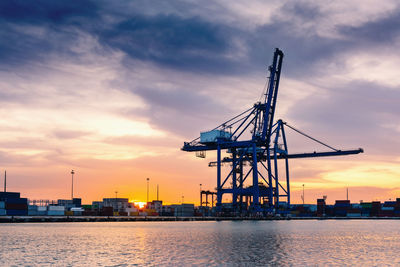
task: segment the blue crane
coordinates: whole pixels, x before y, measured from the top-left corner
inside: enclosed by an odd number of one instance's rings
[[[209,163],[209,167],[217,167],[217,201],[216,205],[217,211],[221,211],[223,194],[232,194],[232,207],[235,212],[241,212],[247,210],[252,213],[273,213],[277,211],[280,198],[286,198],[286,204],[290,205],[289,159],[302,158],[346,155],[362,153],[364,149],[348,150],[342,150],[336,149],[312,137],[280,120],[274,123],[274,117],[284,53],[276,47],[272,64],[269,68],[269,78],[266,90],[262,97],[262,101],[255,103],[252,107],[209,131],[200,133],[200,137],[188,142],[184,142],[183,151],[194,152],[200,157],[205,157],[205,152],[215,150],[217,154],[217,160]],[[289,154],[285,131],[288,128],[328,148],[330,151],[293,154]],[[279,182],[279,173],[282,169],[278,163],[281,158],[284,162],[284,182]],[[229,165],[228,170],[223,174],[223,167]],[[246,180],[250,180],[250,186],[245,186]],[[246,203],[242,200],[246,196]],[[228,156],[223,157],[222,152]],[[250,202],[249,208],[246,206]]]

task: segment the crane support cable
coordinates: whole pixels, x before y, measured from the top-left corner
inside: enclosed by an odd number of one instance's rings
[[[226,121],[213,129],[212,130],[212,131],[217,129],[223,126],[227,126],[226,124],[229,122],[230,122],[235,119],[245,114],[255,108],[253,107],[252,107],[248,109],[236,116],[232,118],[227,121]],[[241,118],[239,119],[233,123],[229,125],[228,126],[231,126],[240,121],[244,119],[245,118]],[[200,139],[200,137],[198,137],[192,140],[193,141],[187,142],[190,144]]]
[[[337,152],[339,151],[341,151],[328,145],[312,137],[289,125],[285,122],[284,123],[285,125],[291,129],[304,136],[320,144],[333,150]]]
[[[254,107],[250,108],[236,116],[232,118],[227,121],[226,121],[220,125],[213,129],[213,130],[217,129],[222,126],[223,126],[232,121],[248,112],[253,109],[253,108]],[[240,119],[237,121],[231,124],[232,125],[243,119],[242,117],[241,119]]]

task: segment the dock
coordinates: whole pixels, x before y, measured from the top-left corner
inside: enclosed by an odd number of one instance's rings
[[[38,223],[61,222],[155,222],[166,221],[164,222],[173,221],[260,221],[283,220],[400,220],[400,217],[185,217],[163,216],[0,216],[0,223]]]

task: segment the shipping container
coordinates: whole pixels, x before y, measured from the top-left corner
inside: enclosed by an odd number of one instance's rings
[[[379,201],[373,201],[372,203],[372,207],[381,207],[381,202]]]
[[[72,211],[74,216],[82,216],[82,212],[85,211],[83,208],[79,207],[74,207],[76,208],[71,208],[71,212]]]
[[[63,211],[63,212],[65,211],[65,207],[63,206],[48,206],[48,211]]]
[[[347,217],[361,217],[361,213],[347,213]]]
[[[73,198],[72,202],[75,207],[81,207],[82,206],[81,203],[81,201],[82,203],[81,198]]]
[[[394,211],[392,210],[381,210],[380,212],[379,210],[378,216],[381,217],[394,217]]]
[[[368,202],[364,202],[359,204],[362,206],[360,207],[365,208],[370,208],[368,209],[372,208],[372,203]]]
[[[32,210],[37,211],[38,210],[38,206],[36,205],[28,205],[28,210]]]
[[[349,204],[350,206],[350,200],[337,200],[336,199],[335,204]]]
[[[396,201],[386,201],[383,203],[383,207],[395,207],[397,203]]]
[[[4,209],[0,209],[0,216],[5,216],[6,214],[6,210]]]
[[[361,209],[359,208],[350,208],[346,211],[349,213],[361,213]]]
[[[37,210],[29,210],[28,208],[28,216],[35,216],[39,215]]]
[[[12,210],[27,210],[28,208],[27,204],[20,204],[6,203],[6,209],[9,210],[9,209]]]
[[[113,216],[113,208],[111,207],[103,207],[101,210],[100,214],[102,215],[100,216]]]
[[[143,211],[147,213],[157,212],[156,211],[155,209],[154,209],[144,209]]]
[[[85,216],[97,216],[100,214],[96,211],[86,210],[82,212],[82,215]]]
[[[5,202],[4,201],[0,201],[0,209],[5,209]]]
[[[8,203],[11,204],[26,204],[27,206],[28,202],[27,198],[9,198],[5,200],[6,204]]]
[[[317,205],[311,205],[309,208],[310,212],[316,212],[317,210]]]
[[[336,208],[337,207],[343,207],[341,208],[345,207],[347,208],[351,207],[350,203],[335,203],[334,207]]]
[[[212,143],[217,141],[217,139],[229,140],[231,138],[231,134],[228,132],[220,130],[213,130],[211,131],[205,132],[201,132],[200,135],[200,143]]]
[[[342,217],[346,217],[347,215],[347,210],[339,210],[335,209],[335,216]]]
[[[0,199],[16,199],[20,198],[20,193],[16,192],[0,192]]]
[[[10,216],[26,216],[28,215],[28,211],[27,209],[25,210],[17,210],[10,209],[6,210],[7,215]]]
[[[65,211],[63,210],[48,210],[47,213],[48,216],[63,216],[65,215]]]

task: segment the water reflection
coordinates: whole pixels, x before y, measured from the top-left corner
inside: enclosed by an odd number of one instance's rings
[[[0,224],[0,266],[43,265],[70,266],[217,266],[222,266],[311,265],[400,265],[400,230],[398,221],[257,221],[227,222],[128,222],[72,223],[22,224]]]

